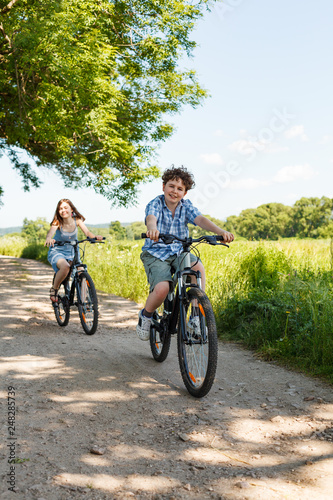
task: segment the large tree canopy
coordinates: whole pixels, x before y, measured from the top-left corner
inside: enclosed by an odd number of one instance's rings
[[[190,40],[190,34],[210,0],[0,0],[0,150],[8,155],[23,179],[24,189],[39,185],[38,175],[31,165],[53,169],[62,177],[66,186],[91,186],[115,203],[125,205],[135,198],[137,184],[148,180],[157,175],[158,169],[151,164],[157,144],[172,135],[172,126],[165,121],[168,114],[178,112],[185,103],[196,107],[206,94],[199,84],[193,71],[180,69],[179,62],[184,55],[190,55],[195,43]],[[28,153],[33,162],[22,161],[22,150]]]

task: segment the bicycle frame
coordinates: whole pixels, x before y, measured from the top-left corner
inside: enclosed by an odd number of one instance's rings
[[[165,306],[165,311],[168,318],[168,329],[171,334],[175,334],[177,331],[177,326],[179,311],[180,308],[180,316],[181,326],[185,325],[185,320],[183,312],[184,311],[183,307],[179,307],[186,301],[186,288],[191,287],[197,287],[201,288],[201,275],[200,271],[196,271],[191,268],[190,253],[190,245],[186,245],[180,255],[185,255],[179,266],[174,273],[173,278],[173,291],[169,292]],[[195,276],[197,283],[187,283],[187,277]],[[154,326],[157,330],[161,331],[161,327],[158,321],[152,319]]]
[[[182,239],[175,235],[159,233],[159,238],[166,246],[176,240],[181,243],[182,249],[178,263],[178,267],[172,277],[172,288],[162,305],[153,313],[150,331],[150,347],[154,359],[159,362],[163,362],[167,357],[170,349],[171,335],[177,333],[177,346],[179,366],[184,384],[190,394],[196,397],[203,397],[210,391],[216,374],[218,351],[218,343],[216,325],[213,309],[209,299],[201,287],[201,273],[193,269],[197,263],[191,265],[190,250],[199,258],[199,253],[195,248],[195,244],[203,242],[213,245],[229,246],[223,242],[223,235],[204,235],[197,238],[187,237]],[[142,238],[147,238],[147,234],[142,232]]]
[[[80,288],[77,284],[79,274],[83,271],[87,271],[87,265],[80,261],[80,249],[79,244],[85,241],[89,241],[89,239],[85,240],[75,241],[67,241],[62,244],[68,244],[74,247],[74,258],[70,266],[69,272],[63,283],[66,291],[66,295],[68,299],[68,306],[70,307],[74,305],[82,305],[81,293]],[[78,300],[76,304],[74,303],[75,289],[77,289],[77,298]],[[69,289],[67,288],[68,282],[72,278],[71,288]],[[58,303],[53,303],[54,307],[56,307]]]
[[[72,282],[71,289],[69,295],[69,304],[70,306],[74,305],[75,288],[77,288],[77,293],[78,303],[82,304],[81,295],[79,288],[77,285],[78,280],[78,276],[81,271],[87,271],[87,265],[80,262],[79,247],[79,243],[74,245],[74,259],[71,265],[70,270],[68,276],[68,280],[72,277]],[[78,269],[80,266],[80,270]],[[65,284],[67,280],[66,278]]]

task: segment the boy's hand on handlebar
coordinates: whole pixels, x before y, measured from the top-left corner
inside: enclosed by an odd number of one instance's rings
[[[231,233],[227,231],[223,230],[220,234],[222,236],[225,243],[231,243],[234,239],[234,235]]]
[[[156,242],[159,240],[159,236],[160,232],[156,229],[147,229],[146,234],[147,237]]]
[[[97,235],[96,234],[95,239],[99,241],[103,240],[103,236],[99,235]]]

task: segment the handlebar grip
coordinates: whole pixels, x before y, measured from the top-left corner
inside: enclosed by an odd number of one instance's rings
[[[87,241],[89,241],[91,243],[102,243],[104,239],[105,241],[106,237],[103,237],[102,240],[97,240],[97,238],[93,238],[87,237]]]
[[[141,238],[147,238],[147,237],[146,233],[141,233]]]

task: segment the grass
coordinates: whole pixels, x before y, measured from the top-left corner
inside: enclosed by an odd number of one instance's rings
[[[266,359],[280,361],[287,365],[333,382],[333,307],[332,252],[329,240],[281,240],[277,242],[235,242],[229,248],[200,245],[201,258],[205,266],[207,275],[207,293],[211,300],[215,312],[220,338],[239,342],[258,352]],[[109,242],[105,244],[93,245],[87,244],[85,261],[98,289],[144,303],[148,293],[146,278],[140,258],[141,242]],[[46,262],[47,249],[41,245],[26,246],[16,237],[12,239],[6,235],[0,239],[0,254],[11,255],[37,259]]]

